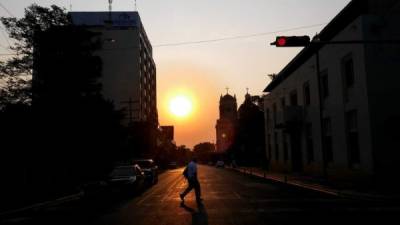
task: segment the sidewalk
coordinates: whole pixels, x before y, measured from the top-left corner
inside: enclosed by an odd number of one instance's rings
[[[230,169],[246,174],[270,180],[276,182],[294,186],[327,194],[334,196],[360,200],[387,201],[400,201],[400,195],[386,194],[370,192],[362,192],[355,190],[348,189],[335,187],[334,185],[330,184],[325,180],[307,176],[279,173],[266,171],[259,168],[253,168],[245,167],[235,168],[227,167]]]
[[[43,202],[34,204],[27,206],[15,209],[13,209],[6,211],[1,211],[0,214],[0,221],[5,218],[8,217],[31,211],[36,211],[45,208],[53,207],[59,205],[69,202],[77,200],[83,197],[84,193],[82,190],[81,192],[74,194],[62,197],[56,199]]]

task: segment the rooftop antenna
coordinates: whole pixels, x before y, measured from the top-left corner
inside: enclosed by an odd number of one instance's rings
[[[70,8],[70,11],[72,11],[72,2],[70,0],[70,6],[69,4]]]
[[[112,4],[113,0],[108,0],[109,4],[109,20],[111,23],[111,16],[112,8]]]
[[[249,88],[247,86],[246,91],[248,95],[249,93]]]
[[[229,93],[229,87],[226,87],[227,93],[228,95]]]
[[[135,11],[137,12],[137,0],[134,0]]]

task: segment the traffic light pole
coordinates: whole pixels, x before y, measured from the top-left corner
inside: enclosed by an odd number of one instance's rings
[[[310,45],[318,45],[337,44],[400,44],[400,40],[351,40],[347,41],[314,41],[310,42]]]

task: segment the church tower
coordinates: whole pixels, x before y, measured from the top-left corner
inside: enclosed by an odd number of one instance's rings
[[[237,103],[236,96],[232,96],[228,93],[225,95],[220,97],[219,108],[219,117],[221,117],[217,120],[216,129],[216,136],[217,152],[225,152],[233,143],[235,136],[235,128],[237,120]]]

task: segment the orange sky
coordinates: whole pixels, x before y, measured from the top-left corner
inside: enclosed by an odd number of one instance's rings
[[[175,139],[178,145],[184,145],[191,147],[200,142],[211,141],[215,141],[215,120],[218,116],[218,99],[215,95],[218,91],[219,84],[214,80],[207,79],[210,77],[218,75],[217,74],[194,65],[184,64],[186,65],[178,65],[170,64],[167,66],[158,68],[158,72],[162,74],[162,80],[168,80],[168,82],[158,82],[158,90],[163,90],[158,92],[158,106],[160,125],[175,125]],[[193,105],[193,109],[191,113],[188,117],[180,118],[173,116],[169,110],[169,102],[175,95],[183,95],[189,97],[192,101]]]
[[[276,48],[269,45],[274,39],[276,35],[314,35],[322,29],[324,24],[330,21],[350,0],[237,0],[137,0],[138,9],[147,34],[153,46],[153,55],[157,68],[157,89],[159,117],[160,125],[175,125],[175,139],[178,145],[186,145],[190,147],[200,142],[209,141],[215,142],[215,124],[218,117],[218,106],[219,96],[226,92],[225,88],[230,87],[230,93],[237,94],[239,106],[242,102],[248,86],[251,94],[261,95],[264,88],[270,81],[266,75],[273,73],[278,73],[301,49],[297,48]],[[2,4],[8,8],[10,12],[19,17],[23,15],[25,7],[35,2],[45,6],[56,4],[68,9],[72,7],[73,11],[108,11],[108,0],[93,0],[89,1],[75,0],[1,0]],[[179,120],[171,116],[168,107],[169,98],[180,90],[190,93],[195,101],[195,108],[192,115],[184,120]],[[189,42],[240,36],[250,35],[250,37],[223,41],[209,42],[187,45],[174,45],[166,47],[159,47],[163,44]],[[118,0],[113,2],[113,10],[120,11],[134,11],[134,0]],[[286,32],[273,32],[317,24],[317,26]],[[7,40],[0,34],[0,45],[7,46]],[[9,16],[7,12],[0,9],[0,16]],[[7,53],[6,49],[0,47],[0,53]],[[252,36],[251,34],[266,34]]]

